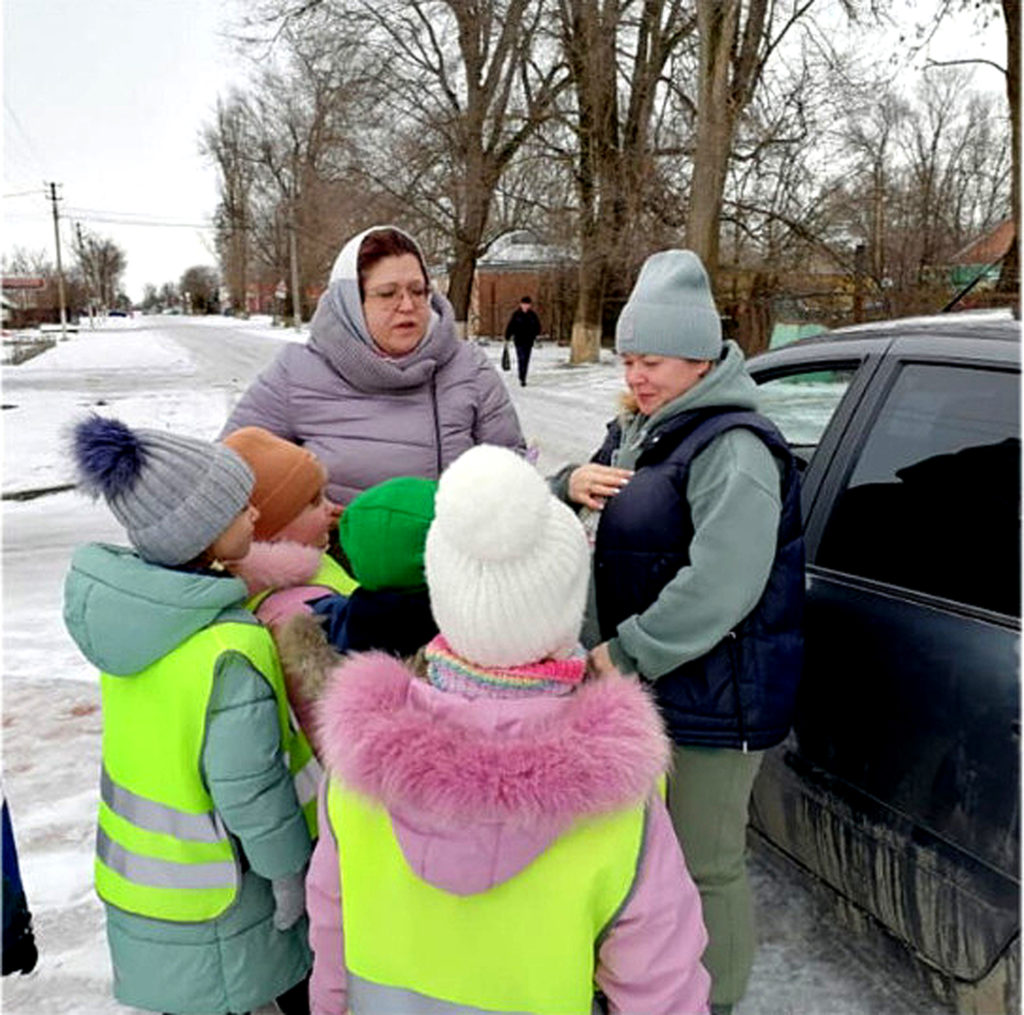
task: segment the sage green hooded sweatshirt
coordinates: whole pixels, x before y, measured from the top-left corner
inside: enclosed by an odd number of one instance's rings
[[[686,491],[694,528],[689,564],[680,570],[648,609],[623,621],[607,644],[613,662],[623,672],[635,672],[652,681],[707,652],[755,607],[767,583],[774,557],[781,509],[781,474],[770,451],[755,435],[741,428],[723,432],[692,461]],[[643,447],[672,419],[681,413],[719,405],[758,411],[757,387],[746,369],[743,354],[735,342],[726,341],[721,359],[698,384],[648,417],[638,413],[623,419],[620,445],[612,457],[612,465],[633,469]],[[585,641],[595,642],[596,609],[592,583],[584,625]],[[555,492],[565,501],[572,464],[552,479]]]
[[[248,1011],[268,1003],[305,977],[311,965],[306,918],[283,933],[273,927],[274,902],[270,880],[303,871],[311,853],[308,833],[280,747],[280,730],[275,696],[268,682],[239,654],[227,652],[217,662],[200,767],[216,808],[239,846],[245,872],[238,897],[230,909],[217,919],[196,923],[175,923],[138,916],[107,905],[107,930],[114,975],[114,996],[123,1004],[156,1011],[202,1015]],[[65,583],[64,619],[69,632],[87,659],[101,670],[128,680],[212,622],[224,611],[243,607],[248,592],[242,580],[151,565],[126,548],[91,543],[76,550]]]

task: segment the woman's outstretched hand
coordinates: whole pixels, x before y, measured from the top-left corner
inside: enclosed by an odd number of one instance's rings
[[[601,510],[607,499],[619,493],[633,474],[631,470],[591,463],[587,463],[576,468],[570,475],[568,485],[568,496],[571,501],[596,510]]]

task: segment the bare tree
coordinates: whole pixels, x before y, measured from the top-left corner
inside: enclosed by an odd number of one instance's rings
[[[998,287],[1001,291],[1020,294],[1020,235],[1021,213],[1021,108],[1020,79],[1022,54],[1021,49],[1021,14],[1019,0],[1002,0],[1001,7],[1006,27],[1007,43],[1005,72],[1007,100],[1011,133],[1011,213],[1015,228],[1014,240],[1002,265]]]
[[[203,265],[190,266],[183,274],[180,283],[180,290],[184,295],[188,310],[195,314],[216,313],[219,304],[218,295],[219,278],[215,268]]]
[[[696,0],[700,53],[696,92],[696,122],[691,189],[686,228],[686,244],[702,258],[713,281],[717,274],[719,258],[720,223],[728,165],[741,116],[753,97],[769,60],[795,25],[806,15],[816,0],[793,0],[777,5],[766,0]]]
[[[176,283],[172,282],[166,282],[160,287],[159,296],[160,303],[163,309],[172,309],[180,306],[181,296],[179,289]]]
[[[942,306],[949,297],[948,261],[965,243],[999,222],[1010,208],[1009,140],[1001,112],[988,96],[971,93],[969,79],[957,70],[931,69],[913,96],[904,97],[883,89],[869,102],[852,109],[839,133],[844,147],[835,157],[835,186],[826,205],[835,234],[866,244],[866,278],[879,313],[887,315],[929,311]]]
[[[413,154],[411,177],[382,166],[374,172],[377,182],[407,199],[447,239],[451,255],[448,292],[458,324],[465,327],[477,261],[498,233],[491,228],[494,195],[512,159],[548,116],[557,95],[569,82],[552,46],[541,38],[546,9],[544,0],[510,0],[482,5],[471,0],[409,0],[399,4],[358,3],[362,15],[372,22],[381,51],[392,54],[398,80],[385,102],[410,129],[405,142]],[[386,184],[389,176],[399,187]]]
[[[263,23],[274,25],[279,37],[304,28],[313,17],[340,46],[356,43],[372,62],[385,70],[356,132],[360,145],[359,166],[388,203],[408,209],[404,217],[420,224],[426,248],[450,254],[449,294],[458,324],[465,327],[476,262],[498,233],[490,228],[495,190],[511,160],[549,114],[553,101],[568,79],[554,57],[557,48],[540,41],[546,0],[501,0],[483,5],[471,0],[313,0],[307,3],[271,3],[264,6]]]
[[[675,0],[645,0],[638,6],[627,0],[560,0],[561,39],[572,76],[574,101],[575,169],[579,223],[580,276],[570,358],[573,363],[597,361],[607,296],[613,287],[623,293],[637,247],[635,238],[642,227],[640,214],[653,177],[652,118],[665,66],[672,53],[695,28],[684,4]]]
[[[126,266],[126,258],[124,252],[111,239],[101,237],[87,230],[77,230],[74,247],[78,268],[81,272],[91,293],[95,296],[100,306],[108,308],[115,306],[120,289],[122,277]]]
[[[349,226],[353,210],[366,215],[366,187],[356,184],[352,164],[354,122],[363,114],[370,59],[356,34],[338,34],[332,13],[323,4],[313,3],[294,9],[289,3],[270,2],[256,5],[248,24],[262,30],[245,36],[240,43],[259,65],[245,96],[234,95],[228,113],[205,131],[205,148],[214,156],[221,172],[222,241],[230,227],[244,236],[248,257],[261,281],[287,278],[291,289],[290,310],[296,322],[308,313],[309,285],[323,281],[340,242],[339,233]]]
[[[252,190],[256,170],[252,132],[252,118],[243,95],[237,89],[225,100],[218,100],[214,122],[201,130],[200,151],[213,160],[218,170],[220,200],[215,219],[219,252],[234,307],[243,316],[247,316],[247,304]]]

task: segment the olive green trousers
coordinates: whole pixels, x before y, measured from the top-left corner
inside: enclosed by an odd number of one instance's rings
[[[673,769],[668,782],[668,809],[689,870],[701,896],[704,920],[710,938],[702,960],[712,979],[711,1000],[715,1006],[736,1004],[746,991],[756,945],[752,896],[746,869],[746,830],[750,795],[764,752],[743,752],[735,749],[673,746]]]

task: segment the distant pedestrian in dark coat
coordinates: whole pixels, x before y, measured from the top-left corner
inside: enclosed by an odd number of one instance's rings
[[[525,386],[529,363],[533,345],[540,331],[539,317],[532,308],[532,298],[527,295],[522,297],[519,306],[512,314],[506,327],[505,340],[512,339],[516,349],[518,373],[521,386]]]
[[[31,918],[21,878],[16,847],[7,804],[5,799],[2,804],[2,887],[3,918],[2,933],[2,972],[4,976],[17,971],[23,974],[31,972],[36,965],[38,954],[31,925]]]

